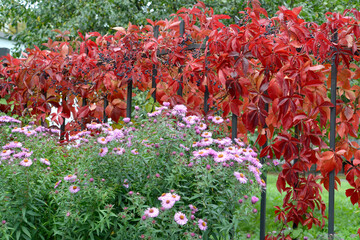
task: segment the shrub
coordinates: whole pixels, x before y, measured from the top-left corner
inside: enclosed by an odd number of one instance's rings
[[[233,143],[226,135],[224,119],[215,116],[205,119],[195,116],[186,116],[186,106],[178,105],[171,109],[166,106],[158,107],[155,112],[146,114],[137,109],[136,122],[125,118],[121,124],[114,128],[108,124],[94,123],[87,125],[87,129],[72,136],[66,144],[58,144],[59,131],[31,125],[21,127],[19,121],[7,116],[1,117],[1,143],[2,147],[0,171],[0,218],[3,222],[1,226],[0,237],[6,239],[133,239],[141,238],[164,239],[179,239],[208,237],[225,238],[238,236],[241,222],[249,220],[257,211],[252,205],[259,200],[255,196],[248,200],[244,195],[251,196],[258,194],[265,185],[260,178],[262,165],[256,157],[256,152],[236,138]],[[141,119],[137,116],[147,116]]]

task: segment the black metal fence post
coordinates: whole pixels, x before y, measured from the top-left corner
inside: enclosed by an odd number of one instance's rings
[[[232,129],[232,140],[234,143],[234,140],[237,136],[237,122],[238,116],[233,113],[232,114],[232,124],[231,129],[232,127],[231,131]]]
[[[86,106],[87,104],[87,99],[86,98],[82,98],[82,107]],[[85,128],[85,121],[83,118],[81,125],[81,130],[83,131]]]
[[[104,98],[104,104],[103,119],[103,123],[107,123],[108,121],[108,116],[106,114],[106,109],[108,105],[108,98],[107,100],[108,94],[106,94]]]
[[[204,111],[206,115],[209,109],[208,101],[209,97],[209,94],[208,87],[206,84],[205,88],[204,99]]]
[[[153,97],[154,102],[156,102],[156,83],[157,69],[155,64],[153,64],[152,69],[153,67],[152,72],[152,88],[155,89],[152,94],[152,99]],[[159,35],[159,25],[158,25],[154,27],[154,37],[157,39]]]
[[[179,28],[180,26],[180,35],[182,38],[185,32],[185,25],[184,20],[181,20],[180,24]],[[179,84],[179,87],[177,93],[180,96],[182,96],[182,91],[183,93],[182,87],[183,81],[183,77],[181,76]],[[180,67],[179,73],[183,72],[182,71],[181,68],[183,67]]]
[[[126,103],[127,101],[126,116],[127,118],[131,118],[132,97],[132,80],[130,80],[128,81],[127,92],[127,99]]]
[[[41,117],[41,126],[43,126],[43,128],[46,124],[46,118],[45,116],[43,120]],[[47,91],[46,93],[43,89],[42,92],[44,96],[46,101],[47,95]]]
[[[63,117],[62,116],[63,122],[60,127],[60,141],[63,141],[65,137],[65,133],[66,119]],[[66,102],[66,96],[62,96],[62,104],[65,100]]]
[[[266,197],[267,193],[266,192],[266,187],[261,193],[260,212],[260,240],[265,240],[266,230]],[[261,179],[263,180],[266,185],[267,182],[267,175],[266,173],[262,173],[261,175]],[[268,146],[268,142],[266,139],[266,141],[262,147],[263,149]],[[269,106],[267,102],[265,105],[265,111],[268,112],[268,110]],[[264,164],[265,164],[265,162],[266,156],[262,158],[261,159],[261,163]],[[268,126],[264,126],[265,128]]]
[[[336,127],[336,99],[337,77],[337,66],[336,59],[337,57],[335,53],[332,58],[331,71],[331,102],[333,105],[333,107],[330,107],[330,149],[335,150]],[[328,236],[330,240],[334,239],[334,207],[335,199],[334,197],[335,193],[334,189],[335,183],[335,169],[329,173],[329,197],[328,220]],[[337,29],[333,36],[332,41],[336,43],[338,39]]]
[[[65,125],[66,119],[63,117],[62,116],[63,122],[60,128],[60,141],[64,140],[65,136],[65,127],[66,123]]]

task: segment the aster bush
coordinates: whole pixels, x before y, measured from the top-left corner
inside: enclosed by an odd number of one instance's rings
[[[255,150],[238,139],[233,142],[227,135],[226,120],[218,116],[214,116],[204,119],[198,116],[188,114],[185,106],[177,105],[172,108],[166,102],[164,106],[156,107],[154,112],[148,113],[136,107],[134,120],[124,119],[120,125],[103,124],[94,122],[87,125],[85,130],[71,136],[67,143],[58,144],[58,131],[30,125],[24,127],[18,120],[5,116],[1,118],[1,131],[9,133],[7,138],[1,138],[0,219],[6,222],[0,226],[0,238],[47,239],[135,239],[139,238],[166,239],[193,239],[197,238],[214,239],[242,238],[241,224],[252,220],[257,211],[253,206],[259,200],[257,197],[265,185],[260,176],[264,168],[258,159]]]

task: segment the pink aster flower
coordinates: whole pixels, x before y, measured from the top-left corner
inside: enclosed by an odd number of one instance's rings
[[[201,123],[198,125],[198,129],[201,130],[205,130],[207,127],[207,125],[203,123]]]
[[[174,201],[179,201],[180,200],[180,196],[178,194],[174,193],[173,193],[169,196],[169,200],[170,199]]]
[[[274,167],[275,166],[276,166],[280,164],[281,163],[277,160],[273,160]]]
[[[218,116],[214,116],[212,119],[213,122],[217,124],[221,124],[224,120],[224,119]]]
[[[80,188],[74,185],[72,185],[69,187],[69,191],[72,193],[76,193],[81,190],[80,189]]]
[[[211,138],[212,137],[212,133],[210,132],[203,132],[201,135],[201,137],[207,138]]]
[[[31,159],[26,158],[19,163],[19,164],[23,166],[27,166],[25,167],[31,166],[33,162],[32,161]]]
[[[206,149],[202,149],[198,151],[194,151],[193,154],[195,158],[205,157],[209,155],[208,151]]]
[[[201,139],[200,143],[197,145],[202,146],[204,147],[209,146],[215,141],[211,138],[205,138]]]
[[[90,123],[92,124],[86,124],[86,127],[91,130],[99,129],[103,126],[102,125],[95,122]]]
[[[78,178],[76,177],[78,176],[70,174],[64,177],[65,182],[66,181],[71,182],[76,182],[74,181]]]
[[[164,209],[171,209],[174,205],[176,201],[169,199],[164,199],[161,204]]]
[[[176,105],[171,112],[171,114],[175,116],[178,115],[184,117],[187,111],[187,107],[184,105]]]
[[[192,212],[197,212],[198,210],[195,206],[190,204],[189,207],[190,208]]]
[[[154,207],[153,208],[149,208],[144,212],[144,216],[145,215],[149,217],[154,218],[158,216],[159,214],[159,209],[158,209]]]
[[[199,120],[199,117],[192,115],[190,116],[184,117],[183,120],[185,122],[188,124],[192,125],[196,124]]]
[[[237,153],[237,151],[238,149],[232,146],[228,146],[230,147],[226,147],[225,150],[228,154],[229,153],[233,154]]]
[[[126,123],[128,123],[132,120],[131,119],[127,117],[122,120]]]
[[[200,219],[198,221],[198,226],[200,230],[205,231],[207,228],[207,224],[204,220]]]
[[[174,216],[174,220],[180,225],[184,225],[188,222],[188,218],[187,220],[186,215],[181,212],[177,212]]]
[[[22,147],[22,143],[15,141],[11,141],[13,142],[8,143],[4,146],[1,148],[6,149],[18,148]]]
[[[60,179],[59,181],[55,183],[54,189],[56,189],[58,186],[62,181]]]
[[[234,176],[238,179],[236,180],[240,180],[238,181],[243,184],[247,183],[248,180],[243,173],[235,172],[234,171]]]
[[[32,135],[36,136],[37,134],[38,133],[34,130],[28,130],[22,133],[24,133],[27,137],[34,136]]]
[[[106,147],[102,148],[99,150],[99,156],[103,157],[104,156],[107,154],[108,150],[108,148]]]
[[[118,147],[113,149],[114,153],[118,155],[123,155],[121,154],[125,153],[125,149],[123,148]]]
[[[50,161],[46,158],[40,158],[40,162],[45,164],[49,166],[50,165],[51,165]]]
[[[163,102],[163,106],[167,106],[166,107],[170,106],[170,102]]]
[[[7,157],[11,155],[14,151],[13,151],[9,149],[10,150],[5,150],[1,151],[0,156],[3,157]]]
[[[158,196],[158,200],[163,201],[167,199],[170,199],[171,201],[171,193],[163,193],[159,198]]]
[[[131,153],[135,154],[133,155],[138,155],[140,153],[136,150],[138,149],[134,149],[130,151],[132,152]]]
[[[226,162],[224,161],[228,160],[228,156],[226,152],[218,152],[214,157],[214,161],[217,162]]]
[[[107,139],[105,137],[101,137],[97,139],[97,142],[101,144],[105,144],[104,145],[108,143]]]

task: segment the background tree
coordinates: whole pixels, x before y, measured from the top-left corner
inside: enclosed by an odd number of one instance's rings
[[[16,26],[20,23],[26,24],[26,28],[11,37],[16,43],[18,50],[20,46],[33,48],[34,45],[41,47],[42,43],[47,42],[48,38],[52,38],[57,34],[51,30],[58,29],[62,31],[69,30],[71,36],[77,36],[76,32],[98,32],[102,34],[112,32],[111,28],[117,26],[127,26],[129,22],[138,25],[145,25],[147,18],[154,20],[168,18],[168,16],[183,7],[189,8],[198,1],[196,0],[91,0],[3,0],[0,3],[0,29],[4,29],[5,26]],[[356,8],[360,6],[360,0],[329,0],[317,1],[295,0],[261,0],[262,7],[266,9],[271,17],[275,14],[279,6],[283,5],[289,8],[300,6],[304,6],[301,16],[306,20],[319,22],[319,20],[325,20],[323,14],[328,11],[334,11],[341,12],[347,8]],[[202,0],[206,5],[213,8],[216,14],[226,14],[234,17],[247,6],[248,0]]]

